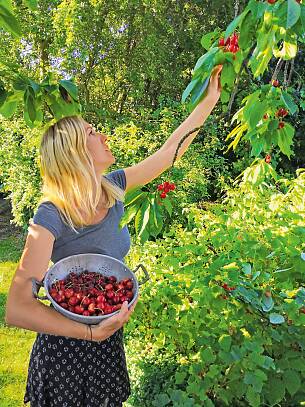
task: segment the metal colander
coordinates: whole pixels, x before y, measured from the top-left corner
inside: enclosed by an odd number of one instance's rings
[[[139,287],[150,279],[149,275],[145,267],[141,263],[132,271],[122,262],[112,257],[105,255],[90,253],[85,254],[73,255],[62,259],[49,268],[42,282],[32,279],[33,294],[35,298],[42,300],[49,300],[56,310],[70,319],[87,324],[97,324],[103,320],[116,314],[120,311],[116,311],[110,314],[98,316],[85,316],[73,313],[63,308],[50,296],[49,291],[53,283],[58,280],[64,279],[72,272],[80,274],[86,270],[93,272],[97,272],[105,276],[114,276],[119,280],[129,278],[133,281],[134,289],[133,287],[134,296],[129,306],[135,302],[139,294]],[[143,271],[145,276],[143,280],[139,282],[134,274],[140,267]],[[47,296],[39,296],[38,294],[40,287],[44,287]]]

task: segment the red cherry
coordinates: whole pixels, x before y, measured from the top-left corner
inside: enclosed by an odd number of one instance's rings
[[[133,297],[133,292],[132,291],[128,291],[126,294],[126,296],[128,299],[132,299]]]
[[[269,118],[268,114],[264,114],[263,119],[266,120]]]
[[[160,191],[162,191],[164,189],[164,185],[162,184],[161,184],[157,186],[157,190]]]
[[[269,4],[273,4],[276,3],[277,0],[267,0]]]
[[[83,311],[82,315],[85,316],[90,316],[90,312],[88,310],[84,310],[86,311]]]
[[[130,289],[129,290],[133,288],[133,282],[132,281],[128,281],[126,284],[126,289]]]
[[[272,85],[272,86],[277,87],[279,87],[279,81],[276,79],[277,80],[273,80]]]
[[[95,311],[95,307],[96,307],[95,303],[91,303],[90,305],[89,303],[88,310],[90,314],[93,314]]]
[[[166,192],[162,192],[160,195],[160,198],[164,199],[164,197],[165,199],[167,195]]]
[[[84,312],[84,308],[82,307],[83,306],[77,305],[75,307],[75,313],[80,314],[82,314]]]
[[[68,304],[64,302],[62,302],[59,304],[62,308],[67,309],[68,309]]]
[[[109,284],[106,285],[105,288],[108,292],[108,290],[113,290],[113,285],[109,283]]]
[[[265,158],[265,162],[269,164],[271,161],[271,157],[268,153]]]
[[[281,129],[285,127],[285,122],[279,122],[279,124],[278,128]]]
[[[81,303],[82,305],[87,307],[91,302],[91,301],[88,297],[84,297]]]
[[[70,298],[74,295],[74,291],[71,287],[70,289],[66,289],[65,292],[65,297],[69,299]]]
[[[71,306],[69,306],[68,309],[69,311],[75,313],[75,307]]]
[[[113,291],[107,291],[106,293],[106,297],[109,299],[113,299],[115,295]]]
[[[225,41],[224,38],[220,38],[218,43],[218,47],[219,46],[221,47],[225,45]]]

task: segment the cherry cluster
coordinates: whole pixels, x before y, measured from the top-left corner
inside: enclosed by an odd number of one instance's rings
[[[162,184],[160,184],[157,186],[157,190],[160,191],[160,198],[164,199],[170,191],[174,191],[176,188],[175,184],[166,181]]]
[[[115,276],[106,277],[96,272],[90,272],[86,270],[78,275],[72,271],[66,279],[56,281],[53,283],[49,292],[52,298],[63,308],[71,312],[85,316],[97,316],[109,314],[120,309],[124,301],[130,302],[133,298],[133,281],[129,278],[118,281]]]
[[[278,117],[282,117],[283,118],[288,115],[288,111],[284,108],[280,108],[276,113],[277,118]]]
[[[224,38],[220,38],[218,43],[219,47],[225,47],[224,50],[224,52],[231,52],[235,54],[235,53],[239,51],[239,44],[238,46],[239,35],[235,33],[228,37],[226,41],[225,40]]]
[[[222,288],[223,288],[227,291],[233,291],[237,288],[235,286],[231,287],[227,285],[229,284],[224,283],[222,286]]]

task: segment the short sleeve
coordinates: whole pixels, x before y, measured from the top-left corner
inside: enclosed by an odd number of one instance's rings
[[[106,175],[106,178],[113,182],[114,183],[118,186],[125,191],[126,187],[126,178],[125,171],[122,169],[117,170],[113,171]]]
[[[47,229],[54,235],[55,239],[58,239],[62,233],[63,223],[58,210],[54,204],[45,202],[45,203],[40,204],[37,210],[34,215],[32,223],[40,225]]]

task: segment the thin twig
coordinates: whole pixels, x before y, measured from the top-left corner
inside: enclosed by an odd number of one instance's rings
[[[271,81],[272,79],[272,81],[276,79],[277,79],[278,74],[281,68],[284,61],[280,58],[277,63],[276,67],[273,73]]]
[[[291,86],[290,85],[291,82],[294,69],[295,59],[293,59],[292,58],[291,63],[290,71],[288,79],[287,86]]]

